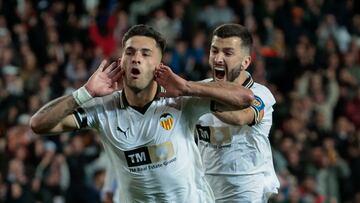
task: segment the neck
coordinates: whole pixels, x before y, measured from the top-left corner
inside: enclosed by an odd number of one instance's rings
[[[127,100],[130,106],[143,107],[154,99],[156,95],[157,91],[157,83],[153,81],[153,82],[150,83],[146,88],[139,91],[136,91],[125,85],[124,90],[126,97]]]
[[[242,85],[248,77],[248,73],[247,72],[243,70],[244,71],[241,71],[237,79],[234,80],[239,84]]]

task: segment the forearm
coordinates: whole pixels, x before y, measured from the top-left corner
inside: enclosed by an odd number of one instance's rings
[[[248,108],[241,110],[237,111],[219,112],[214,112],[213,114],[220,120],[226,123],[239,126],[251,124],[254,120],[254,112],[249,108]]]
[[[241,86],[237,84],[228,82],[210,82],[206,83],[200,82],[195,82],[189,81],[186,85],[185,95],[192,96],[206,97],[221,103],[228,105],[234,109],[242,109],[248,107],[254,99],[254,95],[252,91]]]
[[[50,102],[44,106],[33,115],[30,122],[30,125],[34,132],[40,134],[49,132],[52,129],[58,124],[67,116],[71,114],[79,105],[76,102],[72,95],[67,95],[69,96],[64,96],[56,99]]]

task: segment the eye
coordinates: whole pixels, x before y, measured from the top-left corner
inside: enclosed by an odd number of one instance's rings
[[[218,52],[218,50],[212,49],[211,50],[212,55],[213,54],[217,54]]]
[[[233,53],[231,52],[226,52],[224,53],[226,57],[227,55],[228,57],[233,55]]]
[[[129,50],[128,50],[124,52],[126,53],[124,54],[128,55],[132,55],[133,51]]]

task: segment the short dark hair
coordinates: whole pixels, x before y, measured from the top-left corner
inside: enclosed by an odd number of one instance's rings
[[[134,36],[144,36],[152,38],[155,40],[157,45],[160,49],[162,54],[163,54],[166,46],[166,41],[158,31],[147,25],[142,24],[136,25],[135,25],[130,28],[124,35],[122,41],[122,43],[123,47],[128,39]]]
[[[252,36],[251,34],[247,28],[241,25],[237,24],[223,24],[216,28],[213,32],[213,37],[216,36],[220,37],[220,38],[239,37],[241,40],[241,48],[243,48],[249,51],[250,54],[252,46],[253,40]]]

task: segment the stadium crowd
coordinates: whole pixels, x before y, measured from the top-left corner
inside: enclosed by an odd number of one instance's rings
[[[209,38],[214,27],[222,23],[233,22],[245,25],[252,33],[254,40],[252,55],[254,63],[250,69],[255,81],[267,86],[275,96],[277,102],[274,108],[274,122],[270,136],[273,149],[274,165],[281,184],[279,194],[273,197],[269,202],[282,203],[360,203],[360,8],[360,2],[353,0],[203,0],[196,1],[184,0],[124,0],[85,0],[81,1],[59,0],[26,0],[10,1],[0,0],[0,202],[10,203],[17,202],[56,202],[102,202],[107,160],[96,132],[90,130],[43,137],[34,134],[28,125],[29,119],[42,105],[59,96],[69,94],[84,84],[103,58],[117,59],[121,52],[121,39],[130,26],[139,23],[151,25],[166,37],[168,44],[163,63],[170,66],[174,72],[189,80],[201,80],[212,76],[208,64]]]

